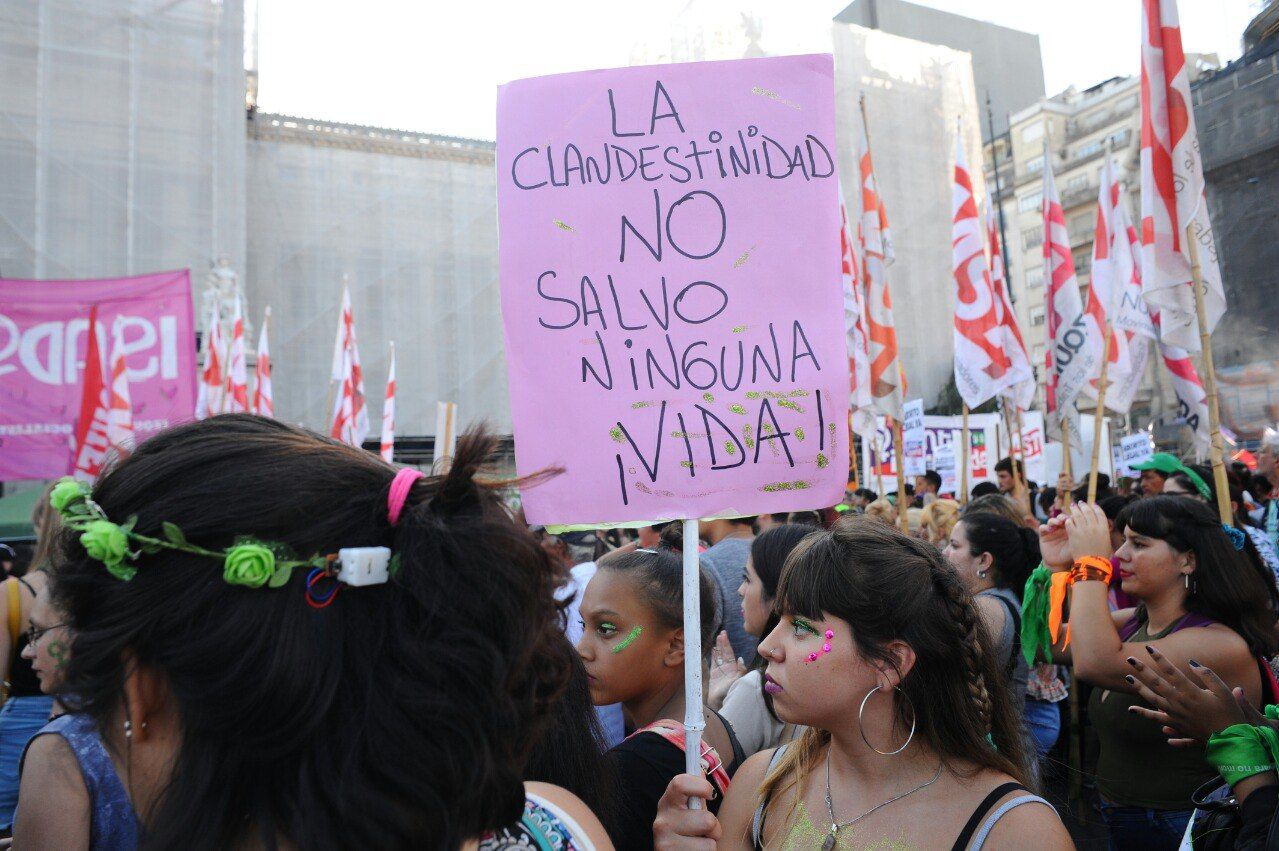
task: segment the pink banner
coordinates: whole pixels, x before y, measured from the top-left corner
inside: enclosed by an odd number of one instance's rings
[[[497,157],[502,301],[517,463],[521,476],[560,466],[566,472],[523,493],[526,517],[537,524],[596,524],[786,511],[834,505],[841,500],[847,473],[848,360],[843,328],[832,57],[795,56],[595,71],[516,81],[499,89]]]
[[[72,465],[72,442],[79,410],[90,304],[98,305],[97,339],[105,358],[110,350],[112,324],[121,316],[136,435],[140,439],[163,428],[192,418],[195,399],[195,337],[188,270],[114,279],[55,281],[0,279],[0,480],[53,479],[69,472]]]

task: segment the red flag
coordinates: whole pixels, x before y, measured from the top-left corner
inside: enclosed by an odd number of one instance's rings
[[[229,414],[249,411],[248,389],[244,333],[243,306],[242,298],[237,294],[234,304],[230,350],[228,361],[227,390],[223,410]]]
[[[890,292],[886,272],[893,259],[893,251],[884,202],[878,192],[867,135],[863,126],[859,164],[861,187],[862,214],[859,227],[862,249],[867,331],[871,359],[870,382],[876,408],[885,415],[900,421],[904,394],[906,390],[904,373],[901,367]]]
[[[271,310],[269,306],[265,310],[263,323],[261,328],[255,363],[255,380],[253,400],[253,412],[266,417],[274,417],[272,381],[271,376],[271,362],[269,350],[268,332]]]
[[[107,438],[110,446],[126,450],[131,449],[134,441],[134,432],[131,401],[124,350],[124,341],[122,317],[117,316],[113,329],[112,344],[110,358],[110,376]]]
[[[349,290],[344,286],[343,299],[335,342],[331,379],[351,383],[352,422],[350,427],[354,445],[361,445],[370,429],[363,377],[353,317],[353,312]]]
[[[222,412],[223,401],[225,394],[222,355],[224,345],[221,330],[219,305],[214,301],[208,327],[204,336],[204,365],[202,369],[199,383],[195,419],[202,419]]]
[[[1036,379],[1012,303],[1000,246],[999,236],[992,205],[988,203],[986,214],[986,228],[990,257],[991,280],[994,291],[998,321],[1004,330],[1004,349],[1015,369],[1027,376],[1021,380],[1014,382],[1003,393],[1012,405],[1023,410],[1029,410],[1033,403],[1036,390]]]
[[[380,451],[381,457],[389,463],[393,461],[394,441],[395,396],[396,390],[394,344],[392,342],[390,353],[388,374],[382,419],[382,427]]]
[[[1215,242],[1206,204],[1204,175],[1181,36],[1176,0],[1142,0],[1143,19],[1141,53],[1141,220],[1143,296],[1152,313],[1158,311],[1162,319],[1162,340],[1193,353],[1201,348],[1191,277],[1190,251],[1186,241],[1186,228],[1191,227],[1198,244],[1206,325],[1210,332],[1225,311],[1225,299]]]
[[[88,347],[83,374],[83,388],[80,413],[76,429],[73,462],[73,477],[92,483],[100,473],[110,447],[110,443],[107,435],[110,405],[108,389],[104,376],[98,338],[97,309],[95,304],[90,310],[88,329]]]
[[[874,401],[871,391],[869,345],[866,330],[866,309],[863,289],[858,274],[858,261],[848,221],[846,207],[841,203],[841,262],[846,339],[849,352],[851,385],[850,398],[851,425],[858,434],[870,435],[875,428]]]

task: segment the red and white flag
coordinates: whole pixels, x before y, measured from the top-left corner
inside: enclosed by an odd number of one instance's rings
[[[225,394],[223,354],[225,347],[221,330],[219,305],[215,302],[212,307],[209,324],[204,336],[204,364],[200,376],[195,416],[197,420],[221,413]]]
[[[393,461],[395,423],[395,403],[396,387],[394,346],[392,342],[390,352],[388,374],[382,420],[380,454],[383,459],[389,463]]]
[[[129,389],[125,352],[122,317],[118,316],[113,327],[110,366],[109,402],[107,428],[107,437],[109,445],[127,451],[133,449],[134,437],[131,397]]]
[[[1193,353],[1201,348],[1191,278],[1191,263],[1186,231],[1189,226],[1197,240],[1207,329],[1211,331],[1225,311],[1225,298],[1213,232],[1207,210],[1204,175],[1181,36],[1176,0],[1142,0],[1141,89],[1141,222],[1143,294],[1148,307],[1161,315],[1162,340]]]
[[[268,332],[271,310],[269,306],[265,310],[263,323],[260,332],[255,365],[255,379],[252,409],[254,413],[267,417],[274,417],[273,396],[271,377],[271,362],[269,350]]]
[[[863,126],[859,162],[862,213],[859,225],[859,236],[861,240],[866,311],[866,325],[870,358],[870,386],[876,409],[881,413],[896,420],[901,421],[903,397],[906,390],[904,373],[901,366],[891,298],[886,271],[894,258],[886,211],[875,180],[868,138]]]
[[[851,375],[850,399],[851,425],[858,434],[871,435],[875,427],[874,399],[871,393],[869,345],[866,332],[866,314],[864,293],[858,273],[858,261],[845,207],[841,202],[841,270],[844,301],[844,316]]]
[[[988,204],[986,212],[986,228],[990,257],[991,282],[996,296],[995,301],[998,321],[1004,329],[1004,347],[1014,369],[1023,373],[1026,377],[1009,385],[1003,392],[1006,399],[1018,409],[1029,410],[1033,404],[1036,388],[1035,376],[1011,299],[1000,244],[999,235],[992,205]]]
[[[223,412],[230,413],[248,412],[249,406],[242,298],[237,294],[235,298],[232,322],[232,332],[228,359],[227,382],[227,391],[224,399]]]
[[[335,403],[335,409],[330,431],[330,436],[345,443],[355,446],[362,446],[362,438],[357,441],[354,429],[354,393],[350,367],[350,349],[343,349],[341,353],[344,374]]]
[[[108,435],[110,403],[109,389],[104,376],[103,365],[100,348],[96,305],[91,307],[87,331],[88,345],[83,371],[81,405],[74,438],[73,453],[73,477],[92,484],[101,472],[110,447]]]
[[[355,445],[362,445],[370,430],[363,377],[355,330],[349,289],[344,287],[342,305],[335,343],[331,380],[345,383],[349,381],[351,386],[350,402],[352,410],[350,429],[352,440],[346,441]],[[338,420],[343,401],[339,397],[334,414],[334,423]]]
[[[1126,413],[1136,390],[1127,334],[1116,323],[1122,293],[1134,272],[1127,231],[1120,220],[1119,188],[1114,178],[1111,158],[1108,154],[1103,167],[1099,189],[1098,207],[1094,238],[1090,282],[1085,310],[1090,326],[1090,341],[1097,341],[1097,363],[1089,382],[1082,391],[1088,398],[1097,399],[1102,355],[1106,351],[1104,333],[1109,329],[1110,336],[1108,357],[1106,406],[1119,413]]]
[[[979,213],[963,148],[963,138],[961,132],[957,135],[952,198],[952,269],[955,287],[953,338],[954,342],[954,374],[957,388],[965,403],[972,409],[992,398],[1013,384],[1025,380],[1027,374],[1016,372],[1006,350],[1005,328],[999,321],[998,299],[993,287],[986,254],[987,247],[985,231]]]
[[[1045,309],[1047,329],[1046,364],[1046,395],[1047,425],[1058,429],[1064,417],[1074,418],[1076,399],[1099,363],[1100,355],[1097,344],[1101,338],[1083,308],[1063,212],[1052,171],[1049,153],[1045,147],[1043,171],[1044,263],[1048,286]]]

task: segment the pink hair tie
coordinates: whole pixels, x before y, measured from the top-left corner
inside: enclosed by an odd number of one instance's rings
[[[408,495],[414,482],[420,479],[427,478],[425,474],[414,468],[402,468],[397,473],[390,487],[387,500],[388,516],[388,521],[391,526],[397,526]]]

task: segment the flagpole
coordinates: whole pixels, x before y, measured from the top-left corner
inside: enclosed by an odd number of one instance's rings
[[[864,487],[861,477],[861,470],[856,443],[856,435],[852,425],[851,418],[852,414],[850,410],[849,433],[849,445],[855,484],[856,482],[858,488]]]
[[[897,504],[899,524],[904,534],[909,534],[909,523],[906,511],[905,492],[905,480],[903,454],[903,435],[901,420],[893,419],[893,433],[894,455],[897,478]]]
[[[336,382],[332,377],[330,370],[330,378],[328,382],[328,389],[324,415],[327,421],[326,432],[331,428],[333,419]],[[349,275],[344,272],[341,279],[343,291],[345,291],[349,283]],[[340,301],[339,308],[339,325],[341,328],[342,320],[342,307]]]
[[[1017,430],[1016,437],[1014,437],[1014,415],[1010,411],[1010,406],[1013,411],[1017,410],[1016,403],[1010,405],[1006,402],[1003,406],[1004,421],[1010,444],[1010,451],[1009,456],[1012,461],[1014,485],[1014,496],[1019,505],[1027,502],[1028,489],[1024,477],[1024,452],[1020,447],[1020,429]]]
[[[1210,456],[1220,518],[1224,526],[1233,526],[1233,514],[1230,504],[1229,487],[1223,460],[1224,449],[1220,426],[1219,404],[1211,342],[1211,333],[1207,325],[1204,305],[1202,276],[1198,248],[1198,241],[1193,231],[1194,225],[1193,220],[1186,228],[1185,234],[1188,246],[1195,306],[1200,333],[1202,362],[1204,372],[1203,381],[1208,404],[1210,431]]]
[[[872,441],[872,465],[875,469],[877,484],[877,498],[884,498],[882,467],[879,457],[880,452],[878,441],[878,425],[876,424],[875,432]]]
[[[1096,408],[1094,416],[1094,431],[1087,494],[1087,503],[1095,504],[1098,481],[1101,439],[1104,419],[1104,409],[1107,386],[1107,377],[1108,363],[1111,351],[1111,339],[1113,330],[1111,322],[1107,321],[1104,332],[1103,358],[1100,369]]]
[[[684,650],[685,717],[685,769],[688,774],[698,775],[702,774],[700,747],[702,734],[705,728],[705,713],[703,706],[700,604],[700,565],[698,547],[699,542],[698,519],[685,519],[683,523],[683,544],[682,551]],[[701,800],[693,795],[689,800],[689,809],[701,809]]]
[[[1019,468],[1017,472],[1017,477],[1020,482],[1027,511],[1029,516],[1034,516],[1033,498],[1029,489],[1028,476],[1026,469],[1026,457],[1024,441],[1024,431],[1021,410],[1014,402],[1013,411],[1013,417],[1016,429],[1019,458]]]
[[[253,404],[253,413],[261,415],[260,407],[261,395],[260,379],[257,374],[256,361],[255,359],[255,376],[254,395],[250,397]],[[266,305],[264,312],[264,316],[262,328],[262,332],[267,335],[269,340],[269,327],[272,313],[270,305]],[[261,352],[255,353],[256,358],[261,358]]]
[[[961,483],[959,501],[961,505],[966,505],[969,497],[969,479],[970,455],[969,444],[970,440],[969,431],[969,409],[967,403],[962,404],[962,422],[960,451],[956,455],[956,462],[960,465]]]

